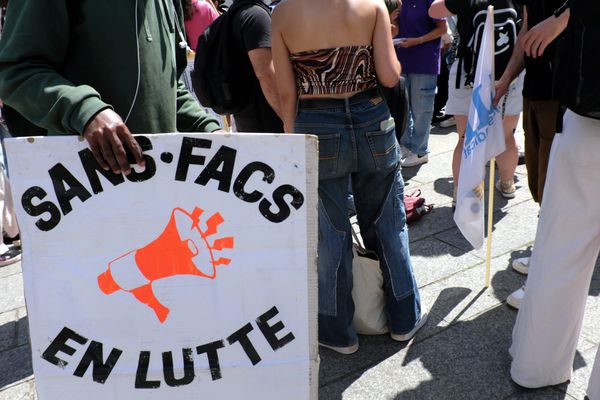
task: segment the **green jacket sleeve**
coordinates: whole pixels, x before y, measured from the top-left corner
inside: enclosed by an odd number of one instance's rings
[[[0,46],[0,98],[34,124],[53,132],[73,134],[81,134],[89,120],[100,111],[111,106],[102,101],[98,92],[88,85],[76,85],[63,77],[59,72],[67,51],[69,36],[69,16],[65,0],[20,0],[10,2]]]
[[[221,128],[218,121],[201,107],[197,100],[195,99],[187,89],[181,80],[179,80],[177,88],[177,130],[180,132],[212,132]]]

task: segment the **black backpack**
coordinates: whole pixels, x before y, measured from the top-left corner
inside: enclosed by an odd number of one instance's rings
[[[245,8],[259,6],[270,13],[270,9],[259,0],[240,0],[232,4],[229,10],[214,20],[198,38],[193,72],[191,74],[193,89],[198,99],[203,106],[211,108],[218,114],[234,114],[242,110],[251,100],[253,92],[253,77],[248,74],[252,72],[248,65],[244,69],[244,60],[245,54],[238,50],[233,32],[235,28],[233,21],[235,13]]]
[[[495,56],[495,79],[498,80],[502,75],[511,57],[513,50],[516,46],[517,36],[520,28],[521,20],[521,10],[519,6],[513,5],[509,2],[503,5],[504,2],[493,2],[495,6],[494,11],[494,34]],[[458,29],[460,38],[458,48],[458,71],[456,85],[457,89],[459,87],[460,71],[464,70],[466,75],[465,80],[465,86],[472,85],[475,77],[477,60],[486,18],[488,12],[484,9],[482,10],[473,10],[473,15],[469,18],[459,18],[458,23]]]

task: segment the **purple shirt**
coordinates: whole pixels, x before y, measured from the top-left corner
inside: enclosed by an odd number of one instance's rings
[[[440,51],[441,39],[440,38],[418,45],[407,48],[397,48],[397,55],[402,67],[402,72],[408,74],[412,73],[421,74],[439,74],[440,66]],[[424,35],[436,28],[436,22],[440,20],[431,18],[428,14],[428,9],[434,0],[403,0],[398,21],[399,32],[398,37],[404,38],[419,37]]]

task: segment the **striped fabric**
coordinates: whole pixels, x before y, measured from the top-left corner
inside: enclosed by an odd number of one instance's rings
[[[376,86],[376,78],[373,60],[373,50],[372,45],[366,46],[350,46],[299,52],[290,55],[296,79],[297,90],[299,95],[309,95],[340,94],[367,90]]]

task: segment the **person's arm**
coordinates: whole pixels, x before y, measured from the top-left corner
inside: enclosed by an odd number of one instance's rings
[[[296,107],[297,95],[295,83],[295,78],[289,54],[289,50],[286,45],[282,35],[282,22],[285,11],[285,6],[283,3],[274,10],[272,21],[272,50],[273,60],[278,91],[279,93],[281,118],[284,124],[284,132],[291,133],[294,131],[294,123],[296,111]]]
[[[221,129],[219,122],[211,115],[205,111],[180,80],[177,87],[176,121],[177,125],[177,130],[180,132],[213,132]]]
[[[523,37],[528,33],[528,24],[527,9],[524,5],[523,12],[523,21],[521,29],[517,37],[517,44],[514,48],[508,64],[502,76],[495,84],[495,95],[493,101],[495,107],[499,102],[500,98],[506,94],[509,86],[512,82],[524,69],[524,51],[522,45]]]
[[[448,28],[446,20],[443,19],[435,21],[435,28],[423,36],[411,38],[407,38],[399,43],[397,46],[398,47],[406,48],[421,44],[437,39],[446,33]]]
[[[129,148],[140,167],[144,165],[141,150],[120,117],[113,111],[111,106],[103,102],[95,89],[87,85],[76,85],[58,73],[64,61],[69,45],[69,16],[65,1],[57,0],[47,0],[42,2],[26,1],[13,1],[8,8],[2,41],[0,43],[0,95],[6,103],[36,125],[54,132],[70,134],[82,134],[86,139],[98,163],[106,170],[111,169],[115,172],[128,174],[131,170],[124,149]]]
[[[446,6],[446,0],[434,0],[429,9],[429,16],[433,18],[439,19],[447,17],[457,13],[452,11]]]
[[[281,117],[279,95],[277,91],[277,88],[271,48],[258,48],[249,51],[248,54],[250,60],[255,74],[259,82],[262,91],[267,101],[273,110]]]
[[[378,81],[382,85],[386,87],[394,87],[397,83],[399,79],[401,71],[401,67],[396,55],[390,33],[391,29],[389,15],[383,1],[376,2],[376,19],[373,37],[373,50],[375,69]]]
[[[535,58],[540,57],[548,45],[553,41],[564,31],[567,26],[570,15],[570,9],[566,7],[562,13],[557,17],[553,15],[529,29],[528,33],[523,37],[522,46],[526,55]]]

